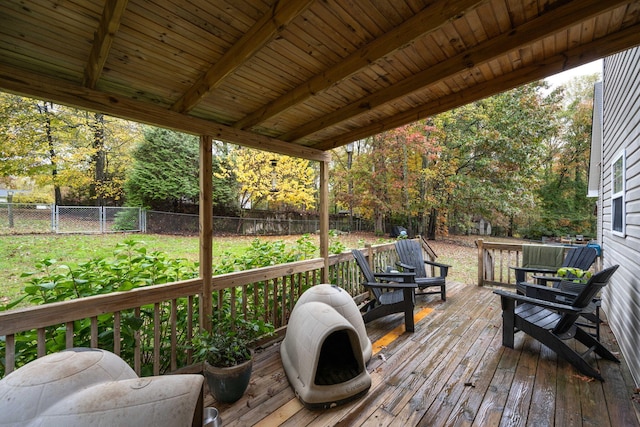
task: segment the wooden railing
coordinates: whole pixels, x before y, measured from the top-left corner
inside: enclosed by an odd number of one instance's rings
[[[476,241],[478,252],[478,285],[515,285],[515,279],[513,271],[510,267],[521,265],[521,260],[522,244],[512,244],[487,242],[480,239]]]
[[[127,360],[138,375],[155,375],[176,370],[193,362],[193,356],[189,346],[194,333],[200,328],[199,311],[202,286],[201,278],[80,299],[0,312],[0,368],[4,367],[1,377],[30,361],[25,355],[27,349],[37,348],[37,357],[76,346],[87,346],[109,350]],[[323,258],[303,261],[220,275],[213,278],[214,323],[216,310],[222,308],[251,320],[263,320],[279,328],[285,327],[292,309],[302,292],[312,286],[321,283]],[[350,252],[329,256],[329,282],[342,287],[355,297],[364,295],[364,289],[361,285],[360,272]],[[393,243],[365,247],[364,251],[377,269],[394,264],[397,258]]]
[[[514,270],[510,267],[518,267],[522,265],[522,244],[518,243],[505,243],[489,242],[479,239],[476,243],[478,251],[478,286],[486,285],[515,286],[515,277]],[[596,261],[593,268],[598,272],[601,267],[601,257],[599,256]],[[565,252],[572,247],[568,244],[565,248]]]

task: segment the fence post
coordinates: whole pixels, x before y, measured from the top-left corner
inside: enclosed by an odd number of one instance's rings
[[[147,213],[146,209],[140,208],[139,207],[140,226],[142,234],[147,232]]]
[[[484,261],[483,253],[484,249],[483,248],[483,239],[479,239],[475,241],[478,249],[478,286],[483,286],[484,278],[484,264],[483,259]]]
[[[12,192],[11,190],[7,192],[7,203],[8,223],[8,227],[10,228],[14,228],[13,204],[13,190]]]

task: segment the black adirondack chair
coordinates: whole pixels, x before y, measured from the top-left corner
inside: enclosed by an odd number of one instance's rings
[[[582,289],[583,284],[573,283],[571,275],[566,277],[533,275],[533,278],[537,283],[521,282],[516,282],[516,288],[519,293],[535,298],[546,299],[552,301],[556,301],[556,295],[547,293],[545,289],[550,283],[554,287],[571,294],[575,297],[579,294]],[[570,249],[564,259],[562,267],[571,267],[586,271],[590,268],[597,258],[597,251],[591,247],[579,247]],[[600,340],[600,326],[602,322],[599,314],[600,306],[600,302],[599,298],[595,298],[591,305],[591,312],[584,313],[580,316],[588,322],[579,324],[592,329],[597,340]],[[556,271],[549,270],[547,273],[555,274]],[[570,301],[565,299],[565,303]],[[535,285],[542,285],[542,287]]]
[[[424,259],[423,252],[420,242],[413,240],[405,239],[407,240],[398,240],[395,244],[399,259],[398,265],[404,272],[415,272],[415,282],[420,290],[435,287],[440,289],[433,291],[422,291],[417,295],[434,294],[440,294],[442,300],[446,300],[446,278],[450,265],[427,260]],[[437,268],[439,275],[431,275],[427,274],[427,270],[428,266]]]
[[[547,292],[554,293],[557,298],[556,302],[526,296],[501,290],[493,291],[500,296],[503,313],[503,346],[513,348],[515,332],[522,331],[541,342],[570,363],[583,374],[604,381],[598,370],[594,368],[585,360],[585,356],[593,352],[608,360],[619,362],[617,358],[596,339],[577,324],[577,319],[584,313],[590,311],[594,296],[607,284],[619,266],[615,265],[595,274],[587,283],[577,296],[567,293],[555,288],[547,288]],[[587,349],[583,354],[575,351],[573,343],[566,342],[572,338],[583,344]],[[569,303],[563,303],[564,298],[568,298]]]
[[[409,332],[414,332],[414,314],[415,300],[414,293],[417,286],[414,280],[415,273],[396,272],[394,273],[374,273],[371,269],[364,255],[361,251],[354,249],[352,252],[357,263],[364,276],[365,281],[361,284],[372,292],[374,298],[362,308],[363,317],[364,323],[395,313],[404,313],[405,323],[405,330]]]
[[[598,252],[592,247],[583,246],[569,249],[562,263],[562,267],[569,267],[578,268],[582,270],[588,270],[595,261]],[[548,274],[556,275],[557,269],[541,268],[515,267],[510,267],[514,270],[515,276],[515,282],[517,286],[521,283],[526,282],[526,273],[533,273],[537,275]],[[536,276],[537,280],[553,280],[553,278]]]

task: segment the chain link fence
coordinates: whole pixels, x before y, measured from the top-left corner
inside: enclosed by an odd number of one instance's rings
[[[213,233],[220,235],[294,235],[319,232],[319,219],[264,218],[246,218],[213,216]],[[198,215],[183,214],[155,211],[147,211],[147,232],[155,234],[198,234],[199,226]],[[337,216],[330,219],[330,228],[342,231],[373,231],[373,224],[358,218],[351,219],[347,216]]]
[[[146,232],[146,218],[142,209],[129,207],[99,207],[77,206],[58,206],[51,204],[0,203],[0,234],[27,234],[50,233],[99,233],[122,232]]]
[[[146,232],[145,227],[146,221],[143,209],[135,207],[98,207],[76,206],[56,206],[55,210],[53,228],[56,233],[99,233],[122,232]]]
[[[51,233],[52,229],[54,209],[54,205],[46,204],[5,203],[0,203],[0,234]]]
[[[156,211],[146,211],[140,208],[122,207],[62,206],[37,204],[0,203],[0,234],[69,233],[92,233],[137,232],[159,234],[198,235],[199,229],[198,215],[173,213]],[[279,214],[260,218],[247,218],[214,216],[213,221],[214,233],[225,235],[294,235],[317,232],[319,228],[318,218],[295,219]],[[340,215],[330,217],[330,228],[342,231],[370,231],[374,228],[371,223],[358,218]]]

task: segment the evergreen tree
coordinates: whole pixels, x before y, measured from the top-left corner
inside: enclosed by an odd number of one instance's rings
[[[144,141],[133,151],[134,164],[130,172],[125,187],[128,205],[147,207],[153,209],[183,212],[189,206],[192,210],[199,202],[199,141],[198,137],[160,128],[148,127],[144,129]],[[213,162],[214,182],[213,186],[214,210],[235,210],[235,194],[233,180],[220,177],[220,162],[225,159],[214,155]]]

